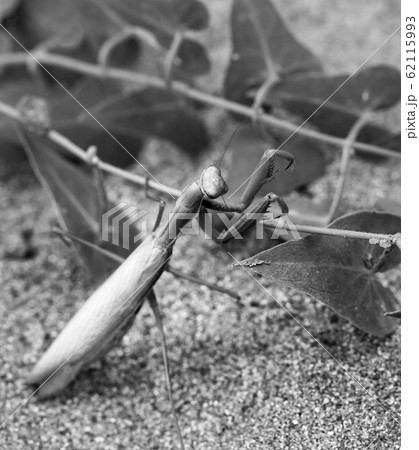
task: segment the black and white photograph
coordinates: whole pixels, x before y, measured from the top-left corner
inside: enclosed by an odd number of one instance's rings
[[[419,164],[408,157],[419,151],[415,116],[419,97],[416,56],[419,16],[408,0],[0,0],[0,450],[415,450],[414,421],[417,387],[417,313],[408,308],[418,301],[415,269],[417,265],[416,172]],[[401,260],[402,165],[403,169],[403,203],[409,261]],[[403,295],[403,333],[401,315],[401,291]],[[403,365],[403,423],[401,411]]]

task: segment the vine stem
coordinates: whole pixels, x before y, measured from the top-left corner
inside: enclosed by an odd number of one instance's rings
[[[396,236],[389,234],[382,234],[339,229],[338,229],[307,225],[299,225],[291,223],[282,222],[279,226],[281,228],[293,232],[321,235],[364,240],[374,240],[391,244],[391,245],[396,243]],[[263,225],[270,229],[276,229],[276,224],[268,223]]]
[[[144,187],[147,184],[149,188],[159,192],[160,194],[164,194],[172,196],[176,198],[180,196],[181,191],[177,189],[152,180],[117,167],[103,161],[98,158],[95,163],[98,168],[108,173],[122,178],[133,183]],[[88,164],[92,164],[86,152],[80,147],[56,130],[51,129],[46,132],[47,138],[61,147],[77,158]],[[0,101],[0,114],[4,114],[10,118],[22,122],[19,113],[16,109],[5,103]]]
[[[353,153],[353,145],[359,133],[363,127],[368,121],[370,117],[370,112],[366,110],[354,124],[350,130],[342,148],[342,154],[339,172],[339,177],[338,182],[333,200],[329,209],[329,211],[325,219],[325,223],[328,224],[335,218],[339,205],[342,199],[345,186],[347,180],[350,160]]]
[[[7,53],[0,56],[0,67],[25,64],[34,58],[43,64],[64,68],[70,71],[81,73],[102,79],[111,79],[130,82],[136,84],[151,86],[164,89],[167,87],[167,82],[162,78],[143,74],[122,69],[103,67],[76,59],[47,52],[43,50],[37,50],[31,55],[23,52]],[[261,114],[250,107],[195,89],[180,81],[173,81],[172,86],[173,91],[199,102],[215,106],[251,119],[255,119],[262,123],[326,143],[342,146],[346,138],[341,138],[322,133],[311,129],[299,127],[290,122],[265,113]],[[361,152],[400,159],[401,155],[397,152],[367,143],[355,142],[353,147]]]
[[[300,233],[318,234],[323,235],[336,236],[366,240],[375,239],[380,241],[384,240],[394,242],[396,237],[392,235],[370,233],[348,230],[335,229],[315,226],[290,224],[284,222],[280,227],[290,231],[296,231]],[[95,164],[97,164],[98,168],[110,174],[118,176],[128,181],[143,186],[147,185],[162,194],[169,194],[176,198],[180,196],[181,192],[180,190],[161,184],[152,180],[148,180],[147,178],[116,167],[97,158]],[[70,153],[88,164],[91,164],[89,157],[85,151],[63,135],[55,130],[51,129],[46,132],[46,137]],[[21,118],[18,111],[14,108],[0,101],[0,113],[5,115],[14,120],[21,122]],[[265,223],[267,228],[272,228],[272,224]]]

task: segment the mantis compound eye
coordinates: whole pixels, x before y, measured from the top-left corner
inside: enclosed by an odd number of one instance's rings
[[[221,174],[221,170],[216,166],[210,166],[202,172],[199,182],[201,189],[202,193],[209,198],[212,199],[218,198],[219,196],[223,195],[228,191],[228,187]]]

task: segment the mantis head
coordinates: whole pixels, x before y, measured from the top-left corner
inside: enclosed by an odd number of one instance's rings
[[[221,171],[219,167],[212,165],[205,169],[202,173],[199,180],[199,185],[203,194],[210,199],[215,199],[223,195],[228,192],[228,187],[226,183],[221,174]]]

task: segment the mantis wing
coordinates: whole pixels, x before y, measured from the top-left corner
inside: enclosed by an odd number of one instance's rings
[[[154,236],[151,235],[126,259],[104,283],[97,288],[73,317],[36,365],[27,380],[28,384],[42,385],[37,395],[44,397],[56,394],[70,383],[82,367],[98,359],[109,351],[122,337],[133,322],[147,295],[161,274],[170,256],[171,249],[156,246]]]

